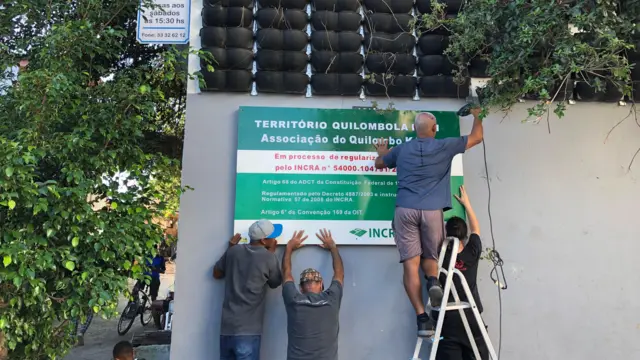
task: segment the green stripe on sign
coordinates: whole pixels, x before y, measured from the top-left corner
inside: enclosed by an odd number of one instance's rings
[[[381,137],[389,140],[391,147],[415,138],[413,124],[417,111],[405,111],[377,112],[373,110],[293,108],[253,107],[240,107],[238,127],[238,150],[282,150],[333,151],[372,151],[373,140]],[[436,138],[442,138],[460,136],[459,119],[455,112],[431,111],[437,118],[439,128]]]
[[[248,220],[264,218],[275,220],[349,220],[372,221],[379,220],[392,221],[397,187],[395,177],[376,175],[340,175],[318,174],[270,174],[238,173],[237,181],[235,220]],[[453,209],[445,213],[445,220],[455,215],[465,218],[463,208],[453,199]],[[452,193],[458,193],[459,186],[463,184],[463,176],[451,176]],[[354,223],[354,231],[360,229]]]

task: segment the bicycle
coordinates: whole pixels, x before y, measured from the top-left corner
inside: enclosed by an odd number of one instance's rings
[[[151,299],[145,291],[148,286],[149,285],[143,284],[141,289],[140,283],[138,283],[134,286],[132,294],[133,300],[129,301],[129,302],[123,311],[120,317],[117,330],[119,335],[122,336],[127,333],[138,315],[140,315],[140,320],[143,327],[148,325],[152,319]],[[126,328],[123,326],[127,322]]]

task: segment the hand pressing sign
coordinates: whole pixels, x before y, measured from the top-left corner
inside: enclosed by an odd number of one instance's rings
[[[382,156],[386,155],[389,151],[388,144],[388,140],[383,138],[379,138],[376,143],[373,144],[374,148],[375,148],[378,155],[378,156]]]
[[[291,249],[291,250],[295,250],[299,249],[302,245],[302,244],[308,237],[309,236],[304,236],[304,231],[305,230],[295,231],[292,237],[287,244],[287,247]]]
[[[333,250],[331,249],[336,248],[336,245],[331,233],[331,232],[325,229],[321,229],[319,233],[316,234],[317,238],[323,243],[319,246],[321,247],[328,250]]]
[[[228,246],[231,247],[238,244],[239,242],[242,238],[241,234],[237,233],[229,240]]]

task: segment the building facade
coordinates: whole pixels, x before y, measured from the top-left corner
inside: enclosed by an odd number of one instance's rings
[[[503,260],[508,289],[502,292],[500,309],[497,286],[489,279],[490,262],[482,262],[478,277],[485,310],[484,317],[496,350],[501,342],[501,360],[631,359],[640,357],[640,291],[634,281],[640,267],[635,257],[640,251],[637,231],[640,160],[630,164],[640,144],[640,132],[633,115],[608,134],[611,129],[629,114],[631,106],[583,101],[570,106],[562,120],[550,115],[550,133],[545,119],[526,123],[528,103],[519,104],[509,114],[493,113],[485,121],[486,171],[482,145],[463,154],[466,186],[481,223],[483,246],[492,246],[492,233]],[[341,109],[393,102],[396,110],[456,110],[465,103],[465,88],[451,85],[445,77],[428,73],[440,59],[424,53],[429,46],[407,49],[402,41],[381,52],[396,53],[397,63],[389,64],[384,57],[358,57],[349,42],[352,33],[361,33],[363,41],[377,30],[380,38],[403,32],[401,24],[391,25],[381,10],[374,20],[379,25],[367,30],[363,20],[356,31],[348,20],[354,13],[349,1],[339,2],[343,7],[324,17],[338,19],[324,35],[332,36],[345,47],[327,50],[327,43],[314,42],[316,12],[328,4],[318,4],[314,9],[294,0],[281,2],[286,11],[258,3],[225,2],[230,7],[222,10],[196,0],[192,2],[192,46],[214,47],[222,36],[239,40],[217,48],[218,57],[230,60],[209,76],[208,91],[201,91],[193,81],[189,86],[182,183],[195,188],[182,197],[176,287],[176,316],[173,322],[172,359],[218,360],[220,316],[224,283],[211,278],[212,266],[226,248],[233,229],[235,190],[238,109],[242,106],[260,106]],[[345,246],[340,248],[345,264],[344,297],[341,312],[339,358],[351,360],[410,359],[415,343],[415,318],[402,285],[402,269],[394,246]],[[261,358],[268,360],[286,360],[286,315],[279,288],[269,292]],[[309,266],[317,268],[328,277],[332,270],[329,256],[314,248],[294,254],[294,274]],[[394,70],[397,86],[379,87],[384,78],[363,86],[360,82],[379,75],[362,72],[362,65],[369,69]],[[398,1],[396,14],[411,14],[420,10]],[[311,33],[309,43],[303,47],[295,41],[298,32]],[[266,19],[278,18],[279,12],[291,16],[271,29]],[[335,68],[322,61],[329,51],[340,63]],[[472,119],[462,118],[461,133],[469,133]],[[240,28],[272,35],[251,38]],[[200,61],[193,57],[189,69],[198,70]],[[256,20],[235,24],[244,15]],[[248,62],[242,58],[249,53],[256,58]],[[344,95],[319,95],[333,91]],[[299,60],[308,57],[313,64]],[[348,66],[354,60],[360,67]]]

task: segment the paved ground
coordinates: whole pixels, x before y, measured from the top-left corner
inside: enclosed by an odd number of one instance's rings
[[[85,336],[85,346],[75,348],[62,360],[111,360],[113,346],[118,342],[122,340],[131,340],[134,334],[152,329],[153,320],[145,329],[137,318],[131,329],[122,337],[118,335],[117,330],[118,318],[106,320],[101,317],[95,316]],[[159,293],[159,298],[164,298],[168,289],[174,283],[174,268],[173,263],[167,263],[166,273],[161,275],[161,285]],[[119,311],[122,311],[126,305],[126,301],[123,297],[120,301],[120,306]],[[132,281],[130,287],[134,286]]]

